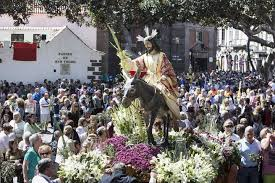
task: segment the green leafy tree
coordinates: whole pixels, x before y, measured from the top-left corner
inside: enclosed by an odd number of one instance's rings
[[[195,22],[203,25],[224,26],[229,26],[242,31],[247,35],[250,41],[259,43],[264,46],[274,49],[275,47],[275,0],[184,0],[2,0],[0,6],[0,14],[8,14],[15,19],[16,24],[27,22],[27,18],[31,13],[33,9],[31,5],[34,1],[44,7],[46,13],[52,16],[65,15],[70,22],[75,22],[81,25],[85,24],[102,28],[106,28],[107,24],[111,25],[116,31],[121,31],[129,45],[131,45],[130,30],[135,26],[141,27],[145,25],[153,26],[151,25],[161,24],[170,25],[176,22]],[[270,74],[265,74],[266,80],[270,76],[271,66],[275,58],[275,53],[271,53],[268,57],[268,61],[265,65],[262,72]],[[273,36],[273,40],[268,40],[259,36],[260,32],[266,32]]]

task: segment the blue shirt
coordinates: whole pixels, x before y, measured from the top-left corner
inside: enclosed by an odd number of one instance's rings
[[[33,100],[35,100],[38,104],[41,98],[41,94],[39,93],[34,93],[32,96]]]
[[[48,92],[46,88],[42,86],[40,89],[40,94],[43,95],[47,92]]]
[[[254,167],[258,165],[258,162],[254,160],[252,158],[260,155],[261,147],[260,143],[256,138],[251,145],[246,139],[247,138],[244,138],[239,141],[240,145],[239,148],[241,155],[241,166],[246,167]],[[251,154],[253,156],[251,157]]]

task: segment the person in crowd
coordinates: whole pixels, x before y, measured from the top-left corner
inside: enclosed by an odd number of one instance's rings
[[[4,116],[4,115],[8,115],[10,117],[7,119],[12,120],[13,118],[13,114],[10,110],[9,106],[4,106],[4,107],[1,113],[1,119],[0,120],[3,121]],[[6,118],[5,123],[7,120]],[[4,122],[1,123],[3,124]],[[9,120],[8,122],[10,122]]]
[[[7,114],[4,114],[2,119],[0,121],[0,128],[1,126],[2,128],[3,124],[8,123],[10,122],[12,118],[9,118],[11,117]]]
[[[262,102],[263,109],[262,112],[262,121],[263,125],[267,127],[271,127],[271,123],[272,121],[271,116],[272,118],[272,112],[271,114],[272,108],[271,110],[270,105],[268,101],[264,100]]]
[[[15,172],[17,179],[19,182],[23,182],[23,180],[22,165],[24,156],[22,151],[18,148],[18,143],[15,137],[15,135],[12,139],[10,136],[9,147],[9,149],[6,154],[6,159],[9,161],[14,163],[15,168]]]
[[[80,113],[79,104],[77,102],[73,102],[71,106],[71,108],[69,112],[68,113],[68,119],[73,120],[73,124],[72,127],[75,128],[77,127],[79,118],[80,118]]]
[[[36,114],[36,101],[32,98],[32,94],[30,93],[28,93],[27,96],[27,101],[26,99],[24,103],[25,105],[25,115],[27,116],[29,114]]]
[[[244,136],[246,126],[242,124],[238,124],[237,126],[236,124],[236,133],[240,138],[241,140]]]
[[[260,134],[261,131],[264,127],[261,121],[261,117],[259,113],[255,112],[254,114],[253,112],[253,125],[254,133],[256,138],[259,138]]]
[[[9,149],[6,154],[6,158],[9,160],[23,160],[23,152],[19,149],[18,148],[18,144],[17,139],[13,138],[10,138],[9,141]]]
[[[41,131],[40,127],[37,124],[37,118],[35,114],[28,114],[26,117],[26,122],[24,126],[24,135],[27,132],[31,132],[29,133],[33,134],[37,133]]]
[[[23,166],[23,173],[24,183],[31,183],[33,178],[35,175],[36,166],[37,166],[41,158],[38,152],[39,147],[42,145],[42,140],[40,135],[36,133],[37,134],[33,134],[29,139],[31,147],[29,148],[24,157]]]
[[[67,126],[71,126],[73,129],[72,139],[78,144],[80,145],[81,143],[80,139],[77,132],[76,131],[74,127],[72,127],[72,126],[74,122],[71,120],[67,120],[66,124],[64,125]]]
[[[224,130],[225,131],[218,136],[224,141],[224,142],[229,143],[233,142],[234,143],[240,140],[240,137],[236,134],[232,132],[234,132],[233,127],[234,129],[234,124],[232,120],[229,119],[225,121],[223,125]]]
[[[51,147],[52,146],[46,145],[48,144],[43,144],[45,145],[40,146],[38,151],[41,158],[42,159],[48,158],[52,160],[53,162],[54,173],[51,177],[51,179],[55,179],[58,178],[57,172],[58,172],[59,167],[58,163],[54,162],[53,155],[53,151]]]
[[[16,101],[17,107],[16,112],[17,110],[20,114],[22,119],[24,120],[25,118],[25,101],[21,98],[17,98]]]
[[[110,95],[109,89],[107,88],[105,88],[104,91],[102,98],[104,107],[104,109],[107,109],[108,105],[109,107],[110,98],[109,93]]]
[[[102,98],[100,89],[99,91],[98,89],[95,93],[95,94],[92,99],[94,104],[95,110],[95,114],[100,113],[102,112],[104,108]]]
[[[41,92],[40,94],[40,89],[39,88],[35,88],[35,92],[33,93],[32,98],[36,103],[36,109],[35,107],[36,111],[36,114],[39,119],[40,119],[40,106],[39,102],[42,97]]]
[[[60,121],[60,109],[59,100],[56,96],[54,99],[53,106],[53,120],[54,130],[57,130],[58,128],[58,126],[57,126]]]
[[[5,157],[6,152],[9,150],[9,135],[12,131],[13,127],[12,126],[11,127],[9,123],[5,123],[5,125],[4,123],[1,131],[0,134],[0,159],[6,159],[6,155]]]
[[[247,119],[245,118],[241,118],[240,120],[240,124],[244,125],[245,127],[249,126],[249,123]]]
[[[29,138],[31,137],[32,133],[30,132],[25,132],[23,136],[23,140],[19,142],[18,147],[21,151],[25,154],[30,147],[30,143]]]
[[[54,130],[53,137],[53,138],[50,144],[50,145],[52,149],[52,156],[53,158],[51,159],[55,160],[57,152],[58,139],[60,138],[61,134],[62,133],[58,130],[56,130],[55,132]]]
[[[101,126],[97,129],[96,133],[98,138],[97,148],[100,150],[103,150],[106,145],[107,135],[107,131],[106,127],[102,126]]]
[[[262,171],[263,179],[263,183],[271,183],[275,182],[275,135],[271,131],[269,128],[263,128],[260,133],[261,143],[262,150],[263,152]]]
[[[59,179],[52,180],[53,178],[56,174],[57,173],[55,168],[54,166],[54,162],[49,158],[44,158],[39,161],[37,166],[38,172],[38,174],[33,178],[32,183],[61,183],[61,180]]]
[[[88,130],[90,134],[96,134],[97,127],[98,125],[98,117],[95,115],[91,115],[89,119]]]
[[[71,107],[71,103],[69,98],[66,97],[68,96],[64,96],[62,99],[61,107],[60,111],[64,112],[62,113],[67,113],[68,115],[68,111],[69,112]]]
[[[128,176],[126,173],[126,165],[123,163],[117,163],[112,167],[112,171],[111,175],[106,174],[101,178],[100,183],[114,183],[112,182],[121,183],[134,183],[138,182],[136,178],[131,176]]]
[[[84,117],[80,117],[82,118],[79,118],[78,123],[78,128],[77,126],[76,131],[80,139],[81,143],[83,143],[86,139],[88,135],[88,128],[86,119]]]
[[[260,159],[261,148],[261,144],[260,143],[254,136],[254,131],[253,127],[249,126],[248,125],[245,129],[245,137],[239,141],[240,145],[239,148],[241,155],[241,164],[238,173],[238,183],[259,183],[259,176],[258,167]]]
[[[22,120],[21,115],[19,112],[14,112],[13,115],[13,120],[10,121],[10,124],[13,128],[13,132],[15,133],[16,137],[19,141],[21,141],[24,133],[24,130],[25,122]]]
[[[57,148],[57,152],[55,162],[57,162],[59,164],[64,161],[64,157],[63,155],[65,150],[68,149],[70,155],[71,154],[75,154],[75,145],[73,139],[72,141],[73,132],[73,128],[69,125],[68,125],[64,127],[64,136],[60,136],[58,140]],[[64,143],[65,141],[65,145]]]
[[[50,110],[50,103],[49,94],[46,92],[43,97],[39,100],[40,108],[40,120],[42,128],[43,131],[44,129],[44,132],[47,132],[48,123],[51,121]]]

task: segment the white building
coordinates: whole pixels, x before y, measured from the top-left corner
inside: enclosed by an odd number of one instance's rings
[[[59,78],[76,79],[87,82],[91,79],[99,79],[101,72],[101,61],[103,53],[92,48],[87,44],[69,28],[67,26],[63,27],[26,27],[0,27],[0,40],[2,47],[0,44],[0,80],[5,80],[15,82],[22,81],[26,83],[32,83],[36,81],[43,81],[44,79],[55,80]],[[13,60],[14,51],[11,42],[35,42],[40,40],[37,52],[36,61],[19,61]]]
[[[228,70],[243,71],[241,72],[252,70],[250,66],[247,61],[247,48],[246,50],[248,38],[242,31],[231,28],[218,28],[218,36],[217,40],[218,44],[217,59],[217,64],[221,70]],[[268,54],[270,53],[271,49],[260,45],[260,43],[250,42],[250,49],[251,59],[255,68],[259,68],[266,60]],[[262,33],[256,35],[265,40],[273,40],[272,36],[264,32],[260,32]]]

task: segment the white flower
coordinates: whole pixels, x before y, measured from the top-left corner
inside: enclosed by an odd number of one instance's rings
[[[88,153],[84,153],[76,155],[71,156],[67,159],[65,159],[64,163],[61,164],[59,173],[68,183],[74,182],[77,180],[83,182],[87,182],[88,180],[93,182],[97,182],[102,176],[103,175],[105,162],[107,162],[107,156],[95,150]]]

